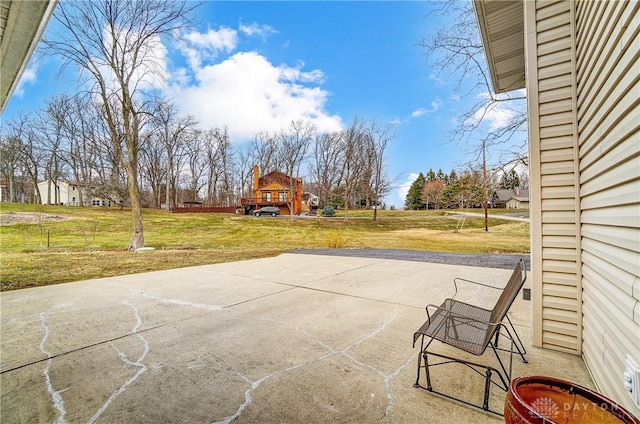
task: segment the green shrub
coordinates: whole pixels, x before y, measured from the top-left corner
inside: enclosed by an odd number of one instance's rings
[[[331,217],[335,215],[336,211],[335,210],[332,206],[327,206],[323,208],[322,213],[323,216]]]

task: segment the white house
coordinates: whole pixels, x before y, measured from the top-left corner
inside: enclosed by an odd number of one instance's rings
[[[74,183],[63,180],[54,181],[50,180],[45,180],[38,183],[38,189],[40,193],[42,204],[55,204],[67,206],[80,206],[80,196],[82,195],[83,206],[112,206],[114,202],[96,197],[93,197],[86,188]]]
[[[535,346],[581,355],[591,373],[599,391],[622,405],[636,415],[640,415],[640,399],[625,387],[625,371],[640,363],[640,101],[640,1],[536,0],[521,1],[473,0],[495,92],[527,88],[530,171],[531,272],[533,303],[533,342]]]
[[[529,199],[528,197],[520,196],[514,196],[509,199],[506,203],[506,208],[509,209],[528,209],[529,207]]]
[[[81,191],[79,185],[63,180],[54,181],[52,180],[43,180],[38,183],[38,191],[39,189],[42,204],[55,204],[69,206],[79,206]],[[83,201],[85,204],[88,199],[86,192]]]

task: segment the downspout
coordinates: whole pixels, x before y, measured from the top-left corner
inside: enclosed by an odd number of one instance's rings
[[[582,308],[583,304],[582,277],[581,209],[580,180],[580,147],[578,123],[577,78],[577,61],[576,40],[577,36],[576,19],[576,9],[577,5],[575,1],[570,1],[571,52],[571,70],[572,76],[571,80],[572,98],[572,112],[574,167],[575,211],[576,253],[577,251],[576,262],[576,306],[577,320],[576,329],[577,339],[576,344],[577,354],[582,356]]]

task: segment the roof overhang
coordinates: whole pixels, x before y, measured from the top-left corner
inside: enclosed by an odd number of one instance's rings
[[[525,63],[524,40],[524,0],[473,0],[474,7],[479,26],[484,49],[493,86],[495,93],[502,93],[513,90],[525,88]]]
[[[57,0],[42,0],[22,1],[0,0],[0,114],[13,93],[42,34],[57,4]]]

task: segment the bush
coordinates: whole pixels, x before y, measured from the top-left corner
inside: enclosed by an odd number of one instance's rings
[[[335,210],[332,206],[327,206],[323,208],[322,213],[323,216],[331,217],[334,216],[336,211]]]
[[[325,240],[325,243],[328,248],[341,248],[345,247],[346,243],[346,240],[340,233],[336,232],[332,232],[327,235],[327,236]]]

